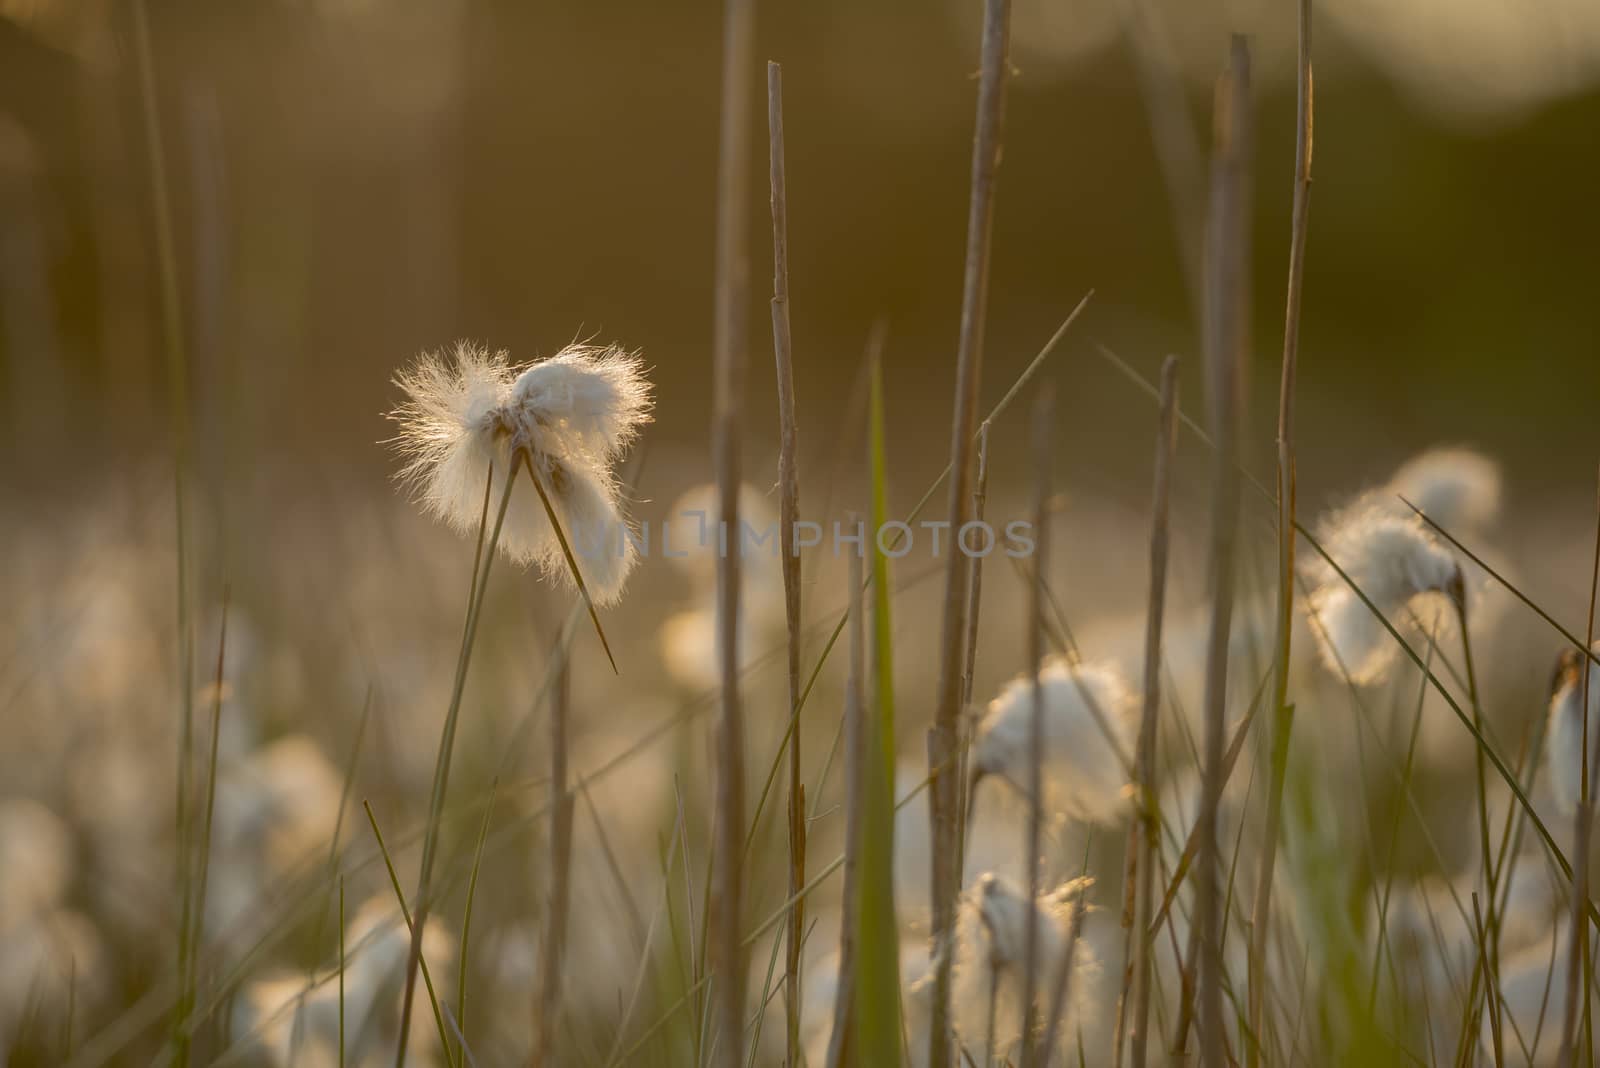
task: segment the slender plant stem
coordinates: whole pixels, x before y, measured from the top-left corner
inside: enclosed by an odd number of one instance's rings
[[[1155,864],[1159,856],[1159,820],[1157,778],[1161,648],[1169,551],[1170,488],[1175,458],[1179,383],[1177,357],[1168,356],[1162,367],[1160,419],[1155,467],[1150,548],[1150,582],[1145,634],[1143,702],[1137,754],[1136,781],[1139,792],[1139,858],[1136,864],[1137,898],[1131,931],[1137,932],[1137,962],[1126,969],[1132,973],[1134,1005],[1131,1038],[1133,1068],[1144,1068],[1146,1062],[1152,974],[1152,941],[1142,936],[1152,922],[1154,908]],[[1117,1044],[1119,1052],[1123,1039],[1119,1033]]]
[[[208,890],[211,844],[216,800],[218,759],[223,692],[229,594],[225,587],[223,597],[219,639],[213,688],[206,786],[200,835],[198,841],[199,856],[197,868],[193,928],[188,940],[190,957],[186,970],[192,982],[198,982],[198,954],[203,943],[205,910]]]
[[[1582,972],[1583,1018],[1588,1019],[1591,990],[1591,978],[1588,963],[1589,928],[1583,913],[1589,892],[1589,862],[1594,808],[1593,789],[1595,776],[1600,773],[1600,739],[1591,739],[1589,717],[1592,668],[1588,662],[1579,661],[1577,665],[1581,672],[1579,686],[1581,718],[1580,795],[1575,821],[1573,908],[1569,934],[1571,938],[1563,1020],[1557,1063],[1563,1068],[1575,1062],[1576,1030],[1580,1009],[1578,998]],[[1593,649],[1597,590],[1600,586],[1600,517],[1596,517],[1596,535],[1589,591],[1585,646]]]
[[[721,713],[717,725],[712,895],[713,907],[707,918],[711,969],[715,973],[713,1046],[720,1068],[743,1068],[746,956],[740,935],[745,804],[744,724],[739,691],[738,639],[740,598],[739,522],[740,454],[740,413],[748,345],[747,309],[749,262],[747,245],[754,16],[752,0],[725,0],[717,201],[713,349],[713,459],[723,540],[716,571],[717,637],[721,685]]]
[[[469,957],[473,912],[477,887],[499,782],[497,776],[491,782],[474,852],[474,858],[469,877],[464,907],[460,941],[460,958],[458,962],[456,1024],[461,1031],[457,1052],[458,1062],[466,1056],[464,1034],[467,1024],[467,994],[469,974]]]
[[[795,526],[798,516],[797,427],[794,393],[788,283],[787,200],[781,64],[767,63],[770,196],[774,261],[773,294],[770,302],[776,367],[780,430],[779,477],[780,530],[779,535],[788,640],[788,675],[790,715],[797,719],[802,685],[800,658],[802,629],[800,552],[795,543]],[[796,894],[805,882],[806,829],[801,732],[798,722],[791,728],[788,747],[789,777],[788,841],[790,895]],[[789,920],[785,961],[785,1004],[788,1064],[800,1065],[801,953],[805,922],[804,901],[797,901]]]
[[[1201,838],[1194,876],[1198,884],[1200,947],[1197,992],[1203,1068],[1224,1066],[1222,936],[1226,919],[1221,910],[1217,825],[1223,775],[1227,674],[1234,587],[1239,481],[1236,468],[1240,426],[1244,413],[1244,363],[1248,349],[1249,163],[1251,148],[1249,51],[1243,37],[1234,36],[1228,70],[1219,83],[1216,106],[1208,271],[1206,360],[1211,422],[1218,446],[1214,457],[1209,569],[1212,604],[1206,663],[1202,800],[1197,825]]]
[[[1294,605],[1296,476],[1294,445],[1294,410],[1313,145],[1313,96],[1311,54],[1311,0],[1299,0],[1297,119],[1290,247],[1277,432],[1278,544],[1277,634],[1270,773],[1266,823],[1260,858],[1249,940],[1248,1032],[1256,1038],[1244,1044],[1248,1066],[1255,1068],[1260,1062],[1267,940],[1270,929],[1273,874],[1281,825],[1284,784],[1294,711],[1288,699]]]
[[[405,983],[395,1061],[396,1068],[404,1068],[408,1042],[417,971],[422,955],[422,936],[431,909],[432,871],[436,856],[460,709],[481,607],[516,479],[516,463],[515,459],[504,476],[502,492],[491,534],[486,545],[476,555],[477,587],[469,592],[467,615],[457,662],[451,700],[442,728],[424,834],[418,886],[414,901],[416,921],[411,927],[411,943],[407,958]],[[492,464],[485,475],[490,485],[495,478]],[[481,518],[479,536],[481,545],[483,522]]]
[[[339,917],[338,948],[338,1055],[340,1068],[345,1068],[346,1060],[346,1013],[345,990],[346,937],[345,924],[345,877],[340,873],[338,881],[338,913]]]
[[[973,154],[952,433],[948,516],[952,538],[968,519],[973,476],[971,458],[981,377],[995,186],[1000,159],[1007,82],[1011,0],[986,0]],[[960,874],[956,867],[960,791],[956,775],[961,697],[962,657],[969,572],[965,556],[952,548],[946,568],[936,718],[928,739],[929,767],[934,782],[930,801],[932,925],[933,956],[936,961],[929,1055],[931,1068],[949,1068],[953,1057],[950,1027],[951,955],[943,950],[951,935]]]
[[[1035,407],[1032,448],[1035,478],[1033,512],[1035,548],[1034,579],[1029,588],[1027,628],[1032,682],[1027,795],[1028,815],[1025,828],[1024,861],[1027,874],[1027,901],[1023,963],[1023,1003],[1022,1068],[1033,1068],[1040,1054],[1036,1046],[1037,1007],[1040,964],[1038,898],[1041,891],[1040,851],[1042,846],[1044,813],[1045,703],[1042,675],[1044,663],[1044,588],[1048,558],[1051,481],[1051,453],[1054,412],[1054,391],[1047,383],[1040,391]]]
[[[844,712],[846,797],[845,802],[845,838],[842,899],[844,912],[840,924],[839,962],[832,1031],[828,1051],[827,1066],[834,1068],[850,1063],[852,1009],[854,1002],[856,943],[857,887],[860,859],[861,821],[866,752],[865,666],[866,662],[863,602],[863,562],[861,554],[849,553],[849,581],[850,599],[849,671]]]
[[[178,646],[177,689],[180,716],[175,811],[178,844],[176,878],[180,910],[177,952],[179,992],[173,1018],[176,1064],[183,1068],[189,1062],[191,1039],[183,1024],[194,1002],[193,948],[189,943],[193,913],[204,906],[195,900],[191,880],[192,846],[189,825],[193,780],[192,776],[194,656],[191,628],[186,504],[191,472],[187,355],[163,141],[157,97],[148,10],[145,0],[134,0],[133,7],[134,46],[155,226],[157,264],[166,355],[169,414],[172,436],[175,533],[176,539],[176,630]]]
[[[1040,1068],[1049,1068],[1059,1040],[1058,1036],[1066,1016],[1078,947],[1086,906],[1080,889],[1079,894],[1071,903],[1067,930],[1061,959],[1056,967],[1049,1000],[1049,1009],[1040,1048],[1039,1062]]]
[[[557,674],[551,700],[549,770],[552,801],[549,814],[550,852],[548,874],[546,922],[541,947],[537,1040],[531,1066],[556,1063],[555,1046],[562,1004],[564,951],[567,934],[570,897],[573,814],[573,797],[568,785],[568,728],[571,682],[570,653],[558,644],[551,670]]]
[[[971,802],[969,762],[973,725],[969,717],[963,720],[958,729],[959,754],[957,763],[958,781],[956,852],[955,865],[958,885],[964,878],[967,840]],[[967,601],[967,633],[962,685],[962,710],[971,709],[979,629],[984,557],[976,555],[971,559]],[[988,481],[988,453],[990,421],[986,419],[980,424],[977,446],[977,469],[973,497],[973,521],[981,523],[985,518]]]

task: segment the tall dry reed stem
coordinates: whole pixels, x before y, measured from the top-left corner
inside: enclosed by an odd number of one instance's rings
[[[1007,80],[1011,0],[986,0],[981,51],[981,68],[975,128],[951,446],[951,474],[948,512],[951,531],[958,531],[967,519],[972,485],[971,455],[980,386],[995,186],[999,166]],[[945,1068],[951,1063],[950,1005],[951,954],[946,951],[952,932],[960,874],[954,863],[958,853],[959,787],[956,773],[961,702],[962,656],[969,575],[965,554],[950,552],[944,592],[936,720],[927,740],[930,777],[932,938],[936,965],[930,1039],[930,1065]]]
[[[1589,716],[1592,667],[1588,661],[1581,661],[1580,707],[1582,716],[1582,752],[1579,805],[1575,818],[1574,872],[1569,956],[1562,1027],[1556,1063],[1563,1068],[1576,1062],[1577,1031],[1580,1011],[1579,992],[1583,995],[1581,1009],[1583,1021],[1588,1022],[1592,980],[1589,957],[1589,925],[1586,921],[1585,908],[1589,894],[1589,866],[1594,804],[1592,793],[1595,778],[1600,772],[1600,738],[1591,740]],[[1589,592],[1585,646],[1593,649],[1597,589],[1600,585],[1600,515],[1597,515],[1596,534]],[[1597,512],[1600,512],[1600,489],[1597,489]]]
[[[1132,984],[1133,1011],[1131,1029],[1132,1066],[1145,1068],[1148,1046],[1148,1025],[1151,996],[1153,939],[1145,934],[1154,917],[1155,865],[1159,857],[1159,833],[1157,772],[1161,655],[1169,548],[1170,489],[1176,449],[1178,394],[1178,360],[1169,354],[1161,370],[1160,420],[1155,464],[1150,547],[1150,578],[1144,651],[1142,710],[1136,754],[1135,778],[1139,803],[1136,827],[1130,829],[1129,854],[1137,858],[1130,863],[1136,894],[1129,937],[1124,944],[1132,958],[1125,967],[1123,1001],[1129,997],[1128,983]],[[1119,1020],[1115,1059],[1120,1062],[1124,1031]]]
[[[713,352],[713,459],[722,533],[716,571],[716,639],[720,670],[720,715],[717,723],[712,895],[713,907],[708,917],[709,961],[714,974],[712,1043],[716,1053],[714,1063],[725,1068],[744,1068],[745,954],[741,933],[745,799],[744,727],[738,682],[738,640],[740,597],[739,525],[740,451],[740,411],[748,343],[747,301],[749,284],[747,228],[749,193],[748,157],[754,20],[752,0],[725,0],[717,202]]]
[[[849,556],[849,668],[844,714],[845,774],[846,778],[845,837],[842,897],[844,913],[840,922],[839,962],[832,1030],[827,1059],[828,1068],[838,1068],[851,1062],[850,1030],[854,997],[857,913],[863,785],[867,756],[865,689],[866,655],[865,646],[863,557],[853,552]]]
[[[547,897],[548,910],[542,939],[537,1012],[537,1037],[532,1066],[555,1064],[555,1047],[565,978],[562,970],[568,923],[573,820],[573,799],[568,782],[568,733],[571,682],[570,653],[558,639],[553,670],[556,675],[551,693],[549,770],[551,801],[549,815],[550,845]]]
[[[1027,627],[1032,688],[1029,731],[1028,810],[1025,832],[1025,867],[1027,874],[1027,902],[1023,964],[1023,1025],[1021,1068],[1033,1068],[1039,1056],[1035,1034],[1040,962],[1038,900],[1041,889],[1040,855],[1043,836],[1043,809],[1045,728],[1045,702],[1042,675],[1045,653],[1045,606],[1044,587],[1047,580],[1051,483],[1052,438],[1054,415],[1054,391],[1048,382],[1041,387],[1035,406],[1032,433],[1032,447],[1035,478],[1033,509],[1035,552],[1032,583],[1029,590]]]
[[[962,711],[971,708],[979,630],[983,573],[983,556],[976,556],[971,560],[967,599],[967,632],[962,687]],[[964,878],[967,836],[971,802],[969,762],[972,737],[971,719],[963,719],[958,729],[959,755],[957,765],[958,781],[956,850],[955,865],[958,883]],[[973,521],[981,523],[985,519],[988,479],[988,460],[990,420],[986,418],[980,425],[977,446],[977,467],[973,497]]]
[[[1199,848],[1195,869],[1198,897],[1200,950],[1197,992],[1202,1061],[1205,1068],[1224,1066],[1222,930],[1217,816],[1224,779],[1224,736],[1240,483],[1237,469],[1240,429],[1245,409],[1243,365],[1248,353],[1249,165],[1251,148],[1250,57],[1244,37],[1233,37],[1228,70],[1219,81],[1215,102],[1211,202],[1208,230],[1207,321],[1205,353],[1209,408],[1216,447],[1213,459],[1209,578],[1212,603],[1209,627],[1204,698],[1203,788],[1198,822]]]
[[[1277,431],[1278,555],[1277,627],[1269,792],[1266,819],[1249,940],[1248,1032],[1253,1038],[1245,1042],[1247,1063],[1252,1068],[1260,1062],[1265,957],[1270,926],[1272,885],[1282,814],[1282,800],[1294,711],[1288,700],[1288,692],[1294,606],[1296,475],[1293,439],[1294,409],[1313,148],[1313,90],[1311,56],[1311,0],[1300,0],[1298,18],[1297,123],[1290,246]]]
[[[788,921],[785,966],[785,1005],[788,1061],[792,1066],[800,1064],[801,958],[805,914],[803,898],[797,896],[805,881],[806,824],[802,760],[802,730],[798,718],[802,686],[800,659],[801,631],[801,562],[793,534],[798,516],[797,425],[794,396],[789,298],[786,175],[781,64],[767,62],[770,197],[774,269],[771,308],[780,426],[779,479],[779,535],[787,630],[787,672],[791,725],[788,749],[789,793],[788,803],[789,894],[797,899]]]

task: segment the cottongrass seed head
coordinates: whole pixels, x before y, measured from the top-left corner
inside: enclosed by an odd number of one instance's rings
[[[1575,811],[1582,797],[1582,756],[1584,752],[1584,728],[1583,695],[1585,668],[1593,665],[1574,648],[1567,648],[1561,654],[1553,681],[1545,740],[1548,780],[1553,797],[1568,815]],[[1592,752],[1600,731],[1600,674],[1591,670],[1588,679],[1588,715],[1589,745]],[[1600,786],[1591,778],[1589,793],[1592,798]],[[1600,642],[1594,648],[1600,652]]]
[[[1409,502],[1446,530],[1456,533],[1478,530],[1492,523],[1498,514],[1501,501],[1501,475],[1498,463],[1471,449],[1458,447],[1439,447],[1425,451],[1403,464],[1392,477],[1381,494],[1407,515],[1410,511],[1399,498]]]
[[[975,1063],[982,1063],[987,1049],[1002,1063],[1021,1040],[1023,1033],[1028,902],[1026,892],[1003,878],[987,872],[963,894],[957,917],[952,968],[954,1025],[961,1044]],[[1038,1027],[1044,1028],[1052,1009],[1051,998],[1072,949],[1068,997],[1059,1034],[1064,1044],[1075,1031],[1078,1017],[1098,976],[1099,964],[1085,938],[1071,939],[1074,914],[1088,909],[1086,897],[1095,880],[1086,877],[1071,880],[1039,896],[1031,905],[1037,912],[1039,978],[1033,1015]]]
[[[1465,598],[1462,572],[1457,560],[1418,518],[1362,503],[1336,514],[1323,524],[1319,537],[1321,546],[1386,619],[1398,629],[1406,627],[1405,610],[1427,594],[1444,594],[1460,602]],[[1384,678],[1400,650],[1382,623],[1336,571],[1320,560],[1308,606],[1322,659],[1331,672],[1346,672],[1357,684],[1372,684]]]
[[[1092,823],[1115,824],[1128,810],[1128,785],[1137,728],[1136,699],[1116,668],[1102,664],[1073,664],[1053,659],[1040,671],[1045,747],[1042,762],[1044,805],[1051,812]],[[977,728],[973,752],[973,781],[990,776],[1002,778],[1025,795],[1028,789],[1034,700],[1033,676],[1023,675],[1011,681],[990,704]]]
[[[615,602],[636,559],[614,465],[651,416],[651,387],[638,356],[615,346],[569,345],[551,358],[515,367],[504,351],[494,353],[463,340],[450,353],[428,353],[395,378],[407,399],[389,415],[400,426],[394,444],[406,461],[398,477],[412,488],[426,509],[465,533],[475,532],[482,514],[487,481],[491,522],[519,453],[526,457],[558,517],[592,598],[601,605]],[[532,485],[512,493],[498,545],[515,563],[537,565],[544,575],[571,582],[558,537]]]

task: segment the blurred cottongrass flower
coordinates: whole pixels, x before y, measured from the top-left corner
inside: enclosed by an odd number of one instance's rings
[[[495,499],[515,472],[519,453],[526,457],[566,534],[592,599],[602,605],[616,601],[637,556],[624,513],[614,465],[650,417],[651,389],[639,357],[616,346],[570,345],[550,358],[517,368],[506,355],[460,341],[450,355],[428,353],[394,379],[408,398],[389,415],[400,426],[394,444],[406,460],[398,478],[413,488],[426,509],[462,532],[474,532],[481,518],[486,485]],[[535,496],[512,494],[498,546],[517,564],[536,564],[545,576],[572,583],[558,534]]]
[[[1436,447],[1415,456],[1398,469],[1384,488],[1384,494],[1394,506],[1410,515],[1410,510],[1395,497],[1408,501],[1441,527],[1453,533],[1480,529],[1492,523],[1498,514],[1501,501],[1501,475],[1498,463],[1474,450],[1460,447]]]
[[[1050,811],[1090,823],[1115,824],[1127,811],[1129,774],[1137,726],[1135,697],[1115,667],[1101,664],[1072,664],[1053,659],[1040,670],[1045,748],[1043,756],[1044,804]],[[1031,722],[1034,709],[1034,680],[1030,674],[1013,679],[990,704],[977,728],[972,757],[973,785],[988,775],[1003,778],[1026,796],[1030,761]]]
[[[1375,607],[1398,630],[1406,623],[1400,614],[1426,593],[1447,594],[1458,607],[1464,607],[1463,575],[1458,561],[1419,519],[1360,503],[1356,507],[1339,512],[1323,524],[1320,539],[1323,549]],[[1383,680],[1400,650],[1378,617],[1339,574],[1324,562],[1307,603],[1322,659],[1331,671],[1344,671],[1357,684],[1371,684]]]
[[[1584,721],[1583,694],[1585,670],[1593,665],[1574,648],[1567,648],[1560,655],[1551,695],[1545,740],[1548,777],[1551,793],[1564,812],[1570,815],[1578,806],[1582,789],[1582,762],[1584,751]],[[1588,676],[1588,709],[1589,751],[1593,752],[1600,729],[1600,677],[1589,671]],[[1600,784],[1591,779],[1589,792],[1591,799],[1600,791]],[[1594,648],[1600,652],[1600,642]]]
[[[975,1063],[982,1063],[987,1050],[1003,1063],[1023,1034],[1027,915],[1030,905],[1024,892],[1008,881],[987,872],[963,895],[956,923],[953,974],[954,1024],[959,1040]],[[1088,907],[1084,899],[1095,880],[1085,877],[1071,880],[1039,896],[1031,905],[1037,912],[1039,980],[1033,1018],[1042,1028],[1051,1012],[1050,998],[1072,949],[1070,986],[1059,1036],[1064,1039],[1075,1031],[1077,1015],[1100,968],[1087,942],[1080,937],[1071,943],[1074,912]]]

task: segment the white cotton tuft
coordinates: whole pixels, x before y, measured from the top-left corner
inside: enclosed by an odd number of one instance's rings
[[[1051,811],[1092,823],[1109,824],[1120,820],[1128,810],[1127,788],[1137,729],[1135,698],[1116,669],[1108,665],[1071,665],[1058,660],[1047,663],[1041,672],[1045,749],[1042,761],[1045,806]],[[973,776],[1000,776],[1026,795],[1029,781],[1034,695],[1033,677],[1025,675],[1012,680],[991,703],[978,726],[973,751]]]
[[[974,1062],[982,1064],[987,1050],[1002,1063],[1021,1041],[1024,1023],[1026,929],[1029,906],[1025,892],[993,874],[984,874],[963,896],[957,916],[952,974],[953,1023],[960,1043]],[[1089,910],[1085,899],[1094,879],[1080,877],[1042,895],[1030,906],[1037,911],[1038,963],[1034,1018],[1042,1030],[1052,1010],[1051,1000],[1071,948],[1068,1000],[1058,1035],[1064,1050],[1075,1029],[1077,1018],[1100,968],[1086,940],[1070,941],[1074,913]]]
[[[1499,511],[1501,499],[1501,473],[1498,463],[1473,450],[1456,447],[1442,447],[1428,450],[1408,461],[1397,470],[1385,488],[1385,495],[1390,498],[1404,498],[1444,529],[1453,533],[1481,528],[1493,522]],[[1394,502],[1409,514],[1403,502]]]
[[[650,420],[651,390],[639,356],[613,345],[603,347],[578,344],[563,349],[554,356],[528,366],[516,379],[511,390],[514,403],[532,414],[543,440],[544,451],[568,457],[589,456],[605,463],[615,458],[637,435],[642,424]]]
[[[399,478],[413,488],[426,509],[464,533],[474,533],[482,520],[492,529],[508,478],[516,478],[499,536],[498,547],[515,563],[537,566],[546,578],[574,583],[559,536],[530,477],[520,469],[523,458],[549,499],[587,589],[597,605],[615,603],[638,557],[613,466],[650,417],[651,388],[638,357],[615,346],[571,345],[553,357],[519,369],[511,365],[505,353],[492,354],[463,341],[449,357],[430,353],[395,378],[408,399],[390,414],[401,429],[393,442],[406,459]]]
[[[1593,664],[1581,657],[1575,649],[1564,650],[1559,662],[1549,708],[1545,745],[1546,749],[1547,777],[1552,794],[1565,813],[1574,813],[1581,799],[1584,721],[1583,712],[1584,668]],[[1600,673],[1589,673],[1588,712],[1591,751],[1600,733]],[[1600,784],[1590,780],[1590,796],[1600,795]],[[1594,647],[1600,652],[1600,642]]]
[[[1424,594],[1438,593],[1462,597],[1462,571],[1452,554],[1413,516],[1401,516],[1385,509],[1362,506],[1336,515],[1323,525],[1320,540],[1323,549],[1392,625],[1401,630],[1410,625],[1403,612]],[[1381,622],[1341,576],[1324,563],[1316,569],[1319,579],[1308,600],[1312,625],[1324,663],[1334,672],[1346,672],[1358,685],[1381,681],[1395,660],[1400,649]]]
[[[400,428],[394,444],[407,459],[398,476],[414,489],[426,507],[459,529],[474,529],[479,519],[485,478],[491,461],[502,471],[508,459],[497,415],[508,397],[510,369],[506,352],[493,353],[462,340],[448,358],[441,352],[425,354],[414,365],[394,378],[408,399],[390,415]]]

